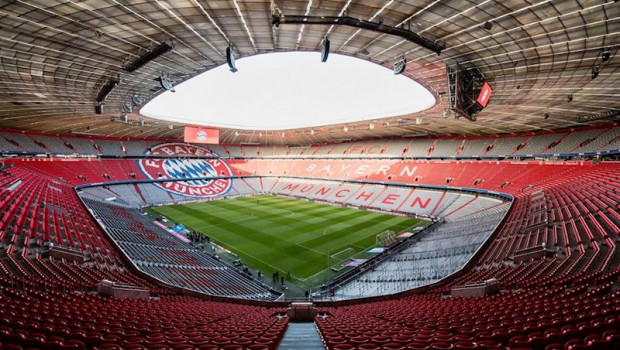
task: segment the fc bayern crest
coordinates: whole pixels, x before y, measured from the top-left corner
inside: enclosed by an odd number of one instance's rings
[[[205,141],[207,138],[207,132],[204,130],[198,130],[196,134],[196,139],[199,141]]]
[[[138,164],[143,173],[150,179],[169,179],[215,177],[228,177],[233,175],[232,170],[222,159],[197,159],[175,158],[166,158],[164,159],[138,159]],[[168,182],[154,182],[155,185],[169,192],[185,196],[198,197],[214,197],[227,193],[232,185],[232,178],[222,178],[218,179],[202,179]],[[181,143],[165,143],[153,147],[145,154],[175,157],[191,156],[195,157],[216,156],[211,150],[198,146]]]

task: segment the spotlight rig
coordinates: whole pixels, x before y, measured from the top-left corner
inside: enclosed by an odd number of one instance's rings
[[[129,72],[133,72],[150,62],[170,51],[173,49],[172,43],[162,42],[150,50],[128,62],[123,66],[123,70]]]
[[[289,24],[302,24],[329,25],[339,25],[348,26],[378,32],[385,34],[398,36],[409,41],[419,45],[424,48],[434,52],[439,55],[445,47],[433,41],[423,37],[416,33],[403,27],[393,27],[380,22],[373,22],[346,16],[315,16],[293,15],[285,15],[278,11],[272,14],[272,26],[278,29],[280,25]]]
[[[449,107],[451,111],[455,112],[455,118],[463,117],[475,122],[478,113],[486,107],[491,97],[492,93],[491,87],[480,70],[475,66],[467,62],[460,63],[455,61],[446,65],[446,69],[448,77],[448,97]],[[446,112],[443,116],[446,117]]]

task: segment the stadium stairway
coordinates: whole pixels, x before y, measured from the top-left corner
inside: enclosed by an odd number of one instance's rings
[[[284,336],[277,349],[280,350],[296,350],[300,349],[309,350],[325,350],[323,343],[314,322],[297,323],[290,322],[287,330],[284,335]]]

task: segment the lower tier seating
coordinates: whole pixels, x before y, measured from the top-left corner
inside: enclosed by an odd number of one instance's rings
[[[437,223],[414,238],[410,245],[403,250],[395,253],[391,253],[387,259],[365,271],[351,280],[345,282],[338,286],[330,298],[335,299],[348,299],[401,292],[410,289],[431,284],[443,279],[462,268],[495,230],[502,220],[509,206],[506,202],[502,207],[493,212],[482,214],[465,219]]]
[[[486,349],[617,349],[620,341],[620,290],[612,290],[612,286],[617,283],[620,270],[616,270],[590,287],[570,286],[539,286],[527,289],[507,290],[497,295],[473,298],[446,298],[436,291],[403,299],[339,307],[323,307],[318,310],[325,317],[319,317],[316,322],[328,349]]]
[[[274,350],[286,330],[288,319],[277,317],[286,311],[281,308],[271,308],[205,301],[183,296],[163,296],[159,299],[137,300],[104,297],[91,293],[54,291],[29,287],[13,288],[4,279],[0,285],[0,338],[0,348],[17,350],[22,349],[74,349],[78,350],[95,349],[129,349],[133,350],[148,349],[239,349]]]
[[[249,278],[234,268],[214,258],[202,250],[178,239],[168,232],[153,223],[151,219],[138,209],[125,207],[85,198],[85,202],[117,245],[138,269],[162,282],[167,284],[213,295],[250,299],[272,300],[277,298],[279,294],[271,293],[268,287],[253,278]]]

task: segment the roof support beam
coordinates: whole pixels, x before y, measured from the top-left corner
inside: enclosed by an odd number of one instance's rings
[[[298,15],[288,16],[277,14],[272,14],[272,25],[277,27],[282,24],[307,24],[330,25],[342,25],[393,35],[401,37],[420,46],[436,53],[439,55],[445,47],[430,40],[422,37],[416,33],[403,28],[389,26],[379,22],[373,22],[346,16],[306,16]]]

